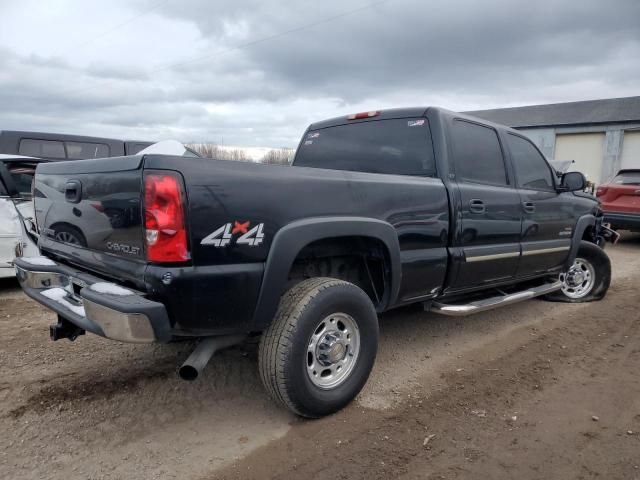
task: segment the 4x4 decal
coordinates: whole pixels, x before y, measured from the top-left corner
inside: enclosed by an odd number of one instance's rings
[[[263,228],[265,224],[261,223],[250,229],[250,221],[243,222],[235,221],[223,225],[207,236],[201,241],[201,245],[212,245],[216,247],[224,247],[234,242],[234,235],[241,234],[240,236],[235,238],[235,244],[239,245],[258,246],[263,242],[264,238]]]

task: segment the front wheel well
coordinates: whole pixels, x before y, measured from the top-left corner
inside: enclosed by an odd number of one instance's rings
[[[361,288],[369,297],[377,309],[382,309],[388,301],[391,288],[390,274],[391,275],[389,252],[385,244],[377,238],[357,236],[327,238],[315,241],[302,248],[294,260],[288,276],[288,288],[297,283],[309,278],[320,277],[328,277],[340,279],[354,284]]]
[[[597,243],[597,237],[595,225],[590,225],[585,228],[585,229],[582,236],[582,239],[591,243]]]

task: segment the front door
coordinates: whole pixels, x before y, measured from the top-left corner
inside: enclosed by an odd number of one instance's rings
[[[571,202],[565,202],[562,195],[557,192],[551,168],[538,150],[528,139],[508,132],[505,136],[514,170],[523,213],[522,231],[521,232],[522,256],[517,273],[519,277],[539,274],[563,265],[569,253],[575,220]]]
[[[463,120],[455,120],[451,130],[458,198],[458,210],[457,227],[453,247],[458,270],[450,286],[454,289],[462,289],[513,278],[517,271],[520,254],[520,242],[522,213],[519,194],[510,181],[497,133],[493,128]]]

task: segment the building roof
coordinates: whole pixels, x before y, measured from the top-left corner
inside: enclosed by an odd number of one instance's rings
[[[538,105],[487,110],[469,111],[464,113],[497,123],[517,128],[534,127],[546,127],[576,125],[587,125],[617,123],[640,122],[640,96],[619,98]]]

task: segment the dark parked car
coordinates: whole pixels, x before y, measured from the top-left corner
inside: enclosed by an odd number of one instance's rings
[[[203,339],[181,369],[183,378],[193,379],[217,349],[239,342],[246,336],[260,334],[259,367],[263,383],[273,398],[297,413],[311,418],[328,414],[348,404],[365,384],[377,353],[379,312],[418,301],[436,314],[465,315],[543,295],[552,301],[581,302],[601,299],[608,290],[611,275],[609,258],[598,245],[612,233],[602,226],[602,213],[595,197],[577,193],[586,187],[582,173],[567,173],[558,178],[536,146],[516,130],[434,107],[366,112],[312,124],[301,139],[292,167],[155,155],[44,164],[38,167],[35,186],[57,190],[61,195],[35,199],[42,257],[16,259],[18,277],[25,293],[59,314],[59,322],[51,327],[52,339],[75,338],[87,331],[116,340],[134,342],[165,342],[187,338]],[[95,228],[101,235],[85,235],[85,245],[66,243],[55,236],[55,227],[63,218],[70,228],[89,229],[93,223],[73,218],[96,205],[123,211]]]
[[[38,132],[16,131],[6,131],[0,131],[0,154],[12,154],[57,160],[100,158],[133,155],[152,144],[152,142],[115,140],[107,138]]]

